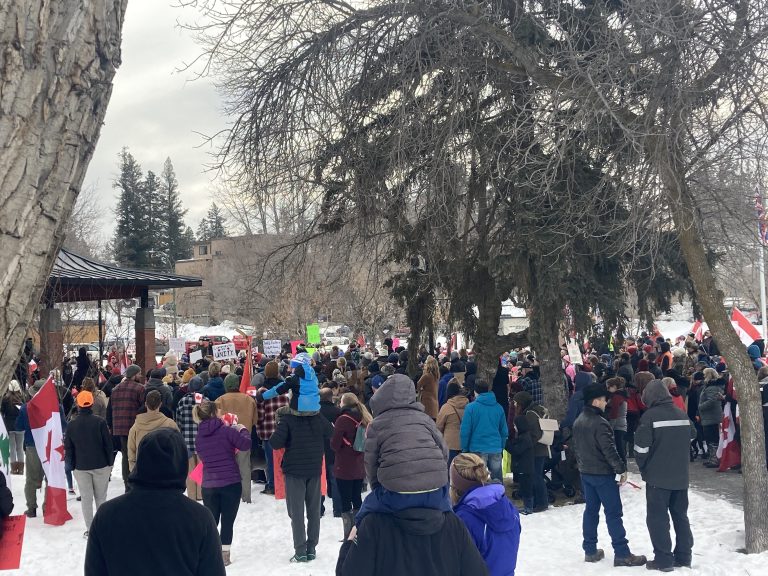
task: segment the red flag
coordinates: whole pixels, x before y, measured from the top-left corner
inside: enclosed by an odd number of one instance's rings
[[[127,350],[123,348],[123,352],[120,358],[120,374],[124,374],[130,364],[130,361],[127,354]]]
[[[106,377],[104,376],[103,372],[99,371],[99,384],[105,384],[107,381]]]
[[[244,368],[243,369],[243,375],[240,384],[240,393],[246,393],[251,385],[252,369],[252,338],[247,338],[247,350]]]
[[[720,429],[720,438],[717,452],[717,456],[720,460],[718,471],[726,471],[741,463],[740,445],[735,438],[735,422],[731,410],[731,405],[728,401],[724,406],[723,417]],[[737,406],[736,418],[738,418],[738,404]]]
[[[67,511],[66,498],[66,483],[62,426],[58,395],[56,391],[54,380],[52,374],[39,391],[27,404],[28,419],[37,452],[41,462],[47,481],[43,523],[58,526],[73,518]]]
[[[732,313],[732,319],[745,334],[754,341],[762,338],[760,332],[746,317],[738,308],[734,307]]]

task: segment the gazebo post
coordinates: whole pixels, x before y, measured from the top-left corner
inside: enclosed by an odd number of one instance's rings
[[[141,292],[140,299],[140,306],[136,311],[135,327],[136,357],[136,364],[142,368],[144,374],[156,367],[155,352],[155,324],[154,311],[149,306],[149,298],[148,289],[144,288]]]
[[[40,373],[42,378],[46,379],[51,370],[59,368],[63,359],[64,347],[64,342],[61,315],[60,310],[54,307],[52,298],[47,297],[45,300],[45,307],[40,314],[40,323],[39,328],[41,348],[40,351]]]

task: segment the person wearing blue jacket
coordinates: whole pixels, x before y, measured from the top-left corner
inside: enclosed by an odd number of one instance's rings
[[[593,383],[593,379],[591,373],[581,371],[576,374],[574,384],[574,393],[569,400],[565,419],[561,422],[561,429],[567,428],[572,429],[576,420],[581,413],[584,407],[583,392],[585,387]]]
[[[477,396],[475,401],[467,405],[461,425],[460,436],[462,452],[469,452],[477,454],[486,462],[494,480],[502,481],[502,452],[508,436],[508,428],[503,409],[498,403],[487,381],[477,378],[475,385]]]
[[[464,523],[486,564],[490,576],[514,576],[519,548],[521,529],[518,511],[505,495],[504,485],[490,482],[489,472],[482,458],[474,454],[460,454],[453,460],[450,471],[451,496],[455,513]]]

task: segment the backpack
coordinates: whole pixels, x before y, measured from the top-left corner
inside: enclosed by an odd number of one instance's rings
[[[341,416],[346,417],[355,422],[356,426],[356,432],[354,441],[351,445],[354,451],[359,452],[365,452],[366,428],[362,425],[362,421],[359,422],[347,414],[344,414]],[[348,442],[346,438],[344,442]]]
[[[544,417],[540,416],[536,411],[533,411],[539,420],[539,425],[542,431],[542,435],[538,442],[539,443],[551,447],[554,441],[555,432],[559,430],[559,425],[557,420],[549,418],[549,412],[544,408]]]

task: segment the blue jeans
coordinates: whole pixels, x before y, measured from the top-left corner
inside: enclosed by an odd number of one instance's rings
[[[459,450],[449,450],[448,465],[449,471],[453,460],[457,455],[461,453],[461,451]]]
[[[534,457],[534,473],[533,477],[534,495],[534,506],[538,509],[547,509],[549,504],[548,493],[544,476],[544,469],[546,457]]]
[[[355,518],[355,522],[358,527],[366,515],[373,513],[381,513],[390,514],[411,508],[424,508],[440,510],[444,512],[452,512],[453,509],[448,494],[448,484],[440,489],[428,492],[408,494],[392,492],[378,485],[368,494]]]
[[[598,538],[597,530],[599,522],[599,513],[601,505],[603,506],[608,530],[611,537],[615,558],[622,558],[630,555],[626,533],[622,522],[623,510],[619,490],[619,486],[613,475],[593,475],[581,473],[581,479],[583,493],[586,505],[583,515],[583,549],[587,555],[596,554]]]
[[[491,478],[498,481],[503,481],[502,464],[502,453],[477,453],[484,461],[490,472]]]
[[[265,471],[266,479],[266,487],[274,489],[274,470],[272,448],[268,440],[262,440],[262,446],[265,453],[266,467]]]

